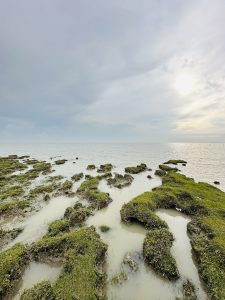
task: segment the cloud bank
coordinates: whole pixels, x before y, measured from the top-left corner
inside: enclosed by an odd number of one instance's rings
[[[221,0],[170,0],[139,0],[110,1],[96,0],[68,1],[52,0],[0,0],[0,139],[7,142],[20,141],[156,141],[188,141],[217,142],[224,141],[225,135],[225,1]],[[184,93],[187,83],[185,78],[190,78],[193,83],[187,93]],[[176,82],[180,82],[178,87],[174,87]]]

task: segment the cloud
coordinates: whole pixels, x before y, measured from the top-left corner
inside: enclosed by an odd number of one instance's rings
[[[225,64],[224,60],[225,42],[224,37],[225,31],[224,20],[225,2],[221,0],[189,0],[155,1],[143,0],[139,1],[131,0],[118,1],[88,0],[81,1],[37,0],[6,1],[0,0],[0,88],[1,126],[0,135],[10,141],[16,138],[23,140],[41,139],[52,140],[98,140],[189,141],[194,140],[209,141],[223,141],[225,134],[224,124],[225,116]],[[197,80],[194,91],[187,95],[180,95],[174,88],[174,82],[181,72],[187,72]]]

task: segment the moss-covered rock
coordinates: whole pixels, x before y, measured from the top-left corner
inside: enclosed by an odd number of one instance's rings
[[[42,173],[44,175],[48,174],[52,172],[52,168],[50,163],[44,162],[37,162],[39,163],[35,163],[33,166],[34,170],[38,170],[37,171]]]
[[[185,283],[184,281],[183,288],[183,296],[184,296],[183,300],[197,300],[197,297],[195,292],[195,288],[193,284],[188,280]]]
[[[124,204],[120,212],[121,214],[121,219],[125,222],[136,222],[141,223],[148,229],[162,228],[167,227],[166,223],[162,220],[153,212],[156,208],[156,203],[154,197],[152,197],[152,193],[151,192],[147,192],[143,194],[133,199],[133,200],[126,204]]]
[[[100,228],[101,232],[108,232],[110,229],[110,227],[106,225],[102,225],[98,228]]]
[[[93,164],[91,164],[87,166],[87,170],[92,170],[96,169],[96,166]]]
[[[107,206],[111,201],[111,200],[108,193],[102,192],[98,190],[98,186],[100,179],[97,177],[93,177],[86,179],[80,186],[77,191],[79,195],[88,200],[94,208],[100,209]]]
[[[129,174],[122,175],[117,173],[116,174],[115,172],[114,177],[111,177],[107,178],[107,184],[111,186],[113,186],[117,188],[123,188],[123,187],[131,185],[132,181],[133,181],[133,177]]]
[[[164,170],[158,169],[160,170],[156,170],[154,174],[157,176],[161,177],[166,176],[167,172]]]
[[[91,213],[91,210],[87,207],[84,206],[79,203],[76,203],[73,208],[68,215],[68,217],[67,217],[69,221],[70,226],[75,226],[83,223],[88,217]]]
[[[102,173],[111,172],[111,171],[113,167],[114,166],[110,163],[106,163],[108,164],[104,164],[100,165],[99,170],[98,168],[97,172]]]
[[[162,229],[157,229],[149,231],[148,232],[144,240],[143,248],[143,252],[145,260],[149,265],[153,267],[153,269],[163,277],[167,278],[167,279],[171,280],[179,278],[179,273],[176,264],[175,260],[170,253],[170,249],[172,245],[173,239],[172,235],[167,228],[160,228]]]
[[[125,170],[126,173],[135,174],[137,174],[147,170],[147,165],[143,163],[141,163],[141,164],[134,167],[126,167]]]
[[[58,159],[60,160],[56,160],[55,163],[56,165],[60,165],[65,164],[65,161],[66,163],[67,159]]]
[[[72,180],[76,182],[82,179],[84,175],[83,173],[76,173],[78,174],[74,174],[71,178]]]
[[[51,236],[55,236],[62,233],[69,231],[69,224],[68,220],[64,219],[62,220],[56,220],[51,223],[48,228],[48,232],[47,235],[51,237]]]
[[[56,300],[56,297],[52,287],[49,281],[42,281],[30,289],[25,289],[20,298],[20,300]]]
[[[0,253],[0,298],[3,299],[3,298],[14,286],[16,282],[21,276],[25,266],[28,260],[27,257],[27,251],[26,246],[25,246],[21,244],[16,244],[11,248],[7,250]]]
[[[186,166],[187,162],[188,161],[177,159],[179,160],[169,160],[163,163],[166,164],[175,164],[173,165],[181,164],[185,164]]]
[[[63,182],[62,187],[59,189],[62,191],[66,194],[71,194],[72,192],[73,182],[69,180],[65,180],[67,181]]]
[[[159,169],[167,172],[172,171],[176,172],[179,171],[178,168],[175,167],[175,168],[169,166],[164,164],[160,164],[162,165],[159,165]]]

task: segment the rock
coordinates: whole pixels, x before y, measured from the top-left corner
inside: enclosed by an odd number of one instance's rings
[[[78,157],[76,157],[76,160],[78,160]]]
[[[152,179],[152,176],[150,175],[147,176],[148,179]]]
[[[125,254],[123,261],[123,263],[128,265],[132,271],[132,272],[136,272],[138,269],[138,265],[136,261],[132,258],[132,254],[130,253],[126,253],[128,254]]]
[[[214,181],[214,184],[219,185],[221,183],[218,181]]]
[[[140,163],[142,164],[135,166],[137,167],[126,167],[125,170],[126,173],[135,174],[137,174],[147,170],[147,165],[143,163]]]
[[[76,173],[78,174],[74,174],[71,178],[72,180],[76,182],[82,179],[84,175],[83,173]]]
[[[59,159],[61,160],[56,160],[55,163],[56,165],[60,165],[65,163],[67,160],[68,159]]]
[[[133,180],[133,177],[129,174],[122,175],[117,173],[116,172],[113,178],[111,178],[111,177],[107,179],[107,184],[110,185],[111,185],[117,188],[122,188],[131,184]]]
[[[93,170],[97,167],[93,164],[91,164],[87,166],[87,170]]]

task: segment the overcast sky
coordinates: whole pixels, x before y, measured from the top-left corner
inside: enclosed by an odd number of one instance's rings
[[[79,0],[0,0],[0,142],[37,141],[135,141],[156,142],[160,141],[219,142],[225,140],[225,0],[217,0]]]

